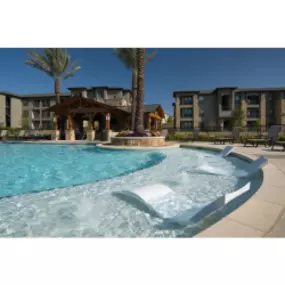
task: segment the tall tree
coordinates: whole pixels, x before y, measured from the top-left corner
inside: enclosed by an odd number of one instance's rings
[[[234,128],[240,128],[244,127],[245,118],[246,116],[246,112],[244,108],[240,106],[240,107],[235,108],[232,112],[230,122],[231,127]]]
[[[116,50],[115,48],[115,53],[125,66],[127,69],[131,69],[132,71],[132,97],[131,116],[131,130],[134,131],[135,125],[135,119],[137,91],[138,72],[137,55],[137,48],[117,48]],[[145,55],[145,63],[149,62],[153,57],[156,53],[152,53],[148,55]]]
[[[70,77],[74,76],[75,72],[81,69],[76,60],[71,63],[71,57],[67,50],[68,49],[54,48],[43,48],[43,54],[39,53],[40,52],[32,51],[28,52],[28,58],[25,62],[26,64],[31,66],[43,72],[54,79],[54,92],[56,96],[57,103],[61,102],[60,101],[60,97],[61,81],[69,78]]]
[[[143,132],[144,130],[144,75],[145,55],[145,49],[143,48],[138,48],[137,51],[138,71],[138,90],[136,104],[135,125],[135,131],[138,132]]]

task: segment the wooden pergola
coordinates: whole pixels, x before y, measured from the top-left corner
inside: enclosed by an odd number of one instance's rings
[[[154,120],[154,130],[157,131],[158,129],[158,122],[160,122],[160,130],[161,128],[161,122],[165,115],[164,116],[164,112],[161,106],[161,105],[149,105],[145,106],[145,115],[147,119],[147,129],[150,130],[151,130],[151,121]]]
[[[58,117],[62,115],[63,116],[67,117],[67,131],[73,131],[73,117],[79,114],[88,119],[88,127],[91,132],[94,128],[93,123],[93,119],[97,112],[105,115],[106,121],[106,131],[110,131],[110,124],[111,114],[122,115],[129,115],[129,112],[117,108],[91,99],[85,98],[79,95],[74,96],[69,98],[49,108],[50,111],[54,112],[54,116],[55,130],[57,130]]]

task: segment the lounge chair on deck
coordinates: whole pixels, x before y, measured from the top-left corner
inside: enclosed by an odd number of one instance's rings
[[[218,138],[214,138],[214,144],[219,144],[217,143],[224,144],[227,142],[234,144],[239,138],[239,131],[238,129],[234,129],[232,132],[232,136],[230,137]]]
[[[199,129],[198,128],[194,128],[193,133],[193,139],[192,140],[193,142],[198,140],[199,138]]]
[[[2,130],[0,133],[0,140],[2,140],[6,138],[7,134],[7,130]]]
[[[165,185],[157,184],[146,186],[128,191],[122,191],[116,193],[118,197],[123,196],[132,198],[135,201],[144,205],[144,209],[148,209],[148,211],[163,220],[163,224],[159,226],[162,227],[171,224],[177,224],[184,227],[191,223],[195,223],[206,217],[242,194],[250,190],[251,183],[249,181],[245,186],[234,192],[221,196],[212,202],[204,204],[205,207],[193,208],[191,201],[187,201],[187,198],[175,192]],[[186,203],[182,203],[183,199]]]
[[[276,146],[280,146],[284,148],[282,150],[284,153],[285,149],[285,141],[276,141],[272,143],[272,147],[271,150],[274,150],[275,145]]]
[[[25,140],[26,136],[25,135],[25,130],[20,130],[16,139],[19,140]]]
[[[268,136],[263,137],[254,139],[245,139],[244,143],[244,147],[248,146],[247,145],[247,144],[251,144],[253,147],[257,147],[261,144],[263,144],[265,147],[273,145],[277,139],[278,134],[281,130],[281,126],[275,125],[270,127],[268,132]]]

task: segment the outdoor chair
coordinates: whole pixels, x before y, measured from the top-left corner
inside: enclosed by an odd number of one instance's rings
[[[271,150],[274,150],[275,145],[276,146],[280,146],[284,148],[282,150],[284,153],[285,149],[285,141],[276,141],[272,143],[272,147]]]
[[[128,191],[122,191],[112,194],[130,203],[132,202],[135,206],[141,205],[140,209],[141,209],[161,219],[163,223],[157,226],[161,228],[166,228],[174,224],[185,228],[187,225],[196,223],[224,206],[231,201],[250,190],[251,182],[248,182],[246,185],[234,192],[223,195],[211,202],[198,207],[192,207],[192,201],[187,199],[187,197],[176,192],[164,185],[160,184],[155,184],[142,187]],[[173,210],[175,202],[181,204],[178,211]],[[168,209],[171,211],[164,211]],[[172,214],[167,214],[169,212]],[[165,209],[161,210],[161,208]]]
[[[2,140],[6,138],[7,134],[7,130],[2,130],[0,133],[0,140]]]
[[[228,142],[234,144],[239,138],[239,131],[238,129],[234,129],[232,132],[232,133],[231,137],[218,138],[214,138],[214,144],[219,144],[217,143],[224,144]]]
[[[262,156],[261,156],[256,159],[256,160],[252,162],[248,165],[244,167],[244,169],[243,170],[247,173],[237,176],[240,177],[246,177],[250,176],[255,173],[262,168],[268,163],[268,160],[266,159]],[[207,165],[206,168],[203,166],[198,167],[193,170],[191,170],[191,173],[205,174],[214,175],[220,175],[224,176],[226,175],[222,168],[220,170],[213,166],[209,165]]]
[[[198,140],[199,138],[199,129],[198,128],[194,128],[193,132],[193,136],[192,140],[193,142]]]
[[[254,147],[258,147],[261,143],[262,144],[266,147],[271,146],[276,142],[278,134],[281,130],[281,126],[275,125],[270,127],[268,132],[268,136],[263,136],[260,138],[250,139],[246,138],[244,142],[244,147],[245,147],[249,144],[250,144]]]

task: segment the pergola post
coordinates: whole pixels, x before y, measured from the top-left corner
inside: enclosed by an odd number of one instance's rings
[[[59,130],[58,129],[58,116],[55,112],[53,115],[53,127],[54,129],[52,133],[52,140],[59,140],[60,134]]]
[[[90,141],[93,141],[95,138],[95,132],[94,127],[93,114],[89,114],[88,127],[87,139]]]
[[[104,131],[103,132],[103,140],[105,141],[109,141],[111,137],[111,133],[110,124],[111,116],[110,112],[107,112],[105,115],[105,120],[106,118],[105,125],[106,126]]]
[[[151,130],[151,116],[152,115],[148,114],[147,123],[147,128],[150,132]]]
[[[72,116],[70,113],[67,118],[67,125],[66,136],[66,140],[70,140],[71,141],[75,140],[75,133],[73,127],[73,121]]]

